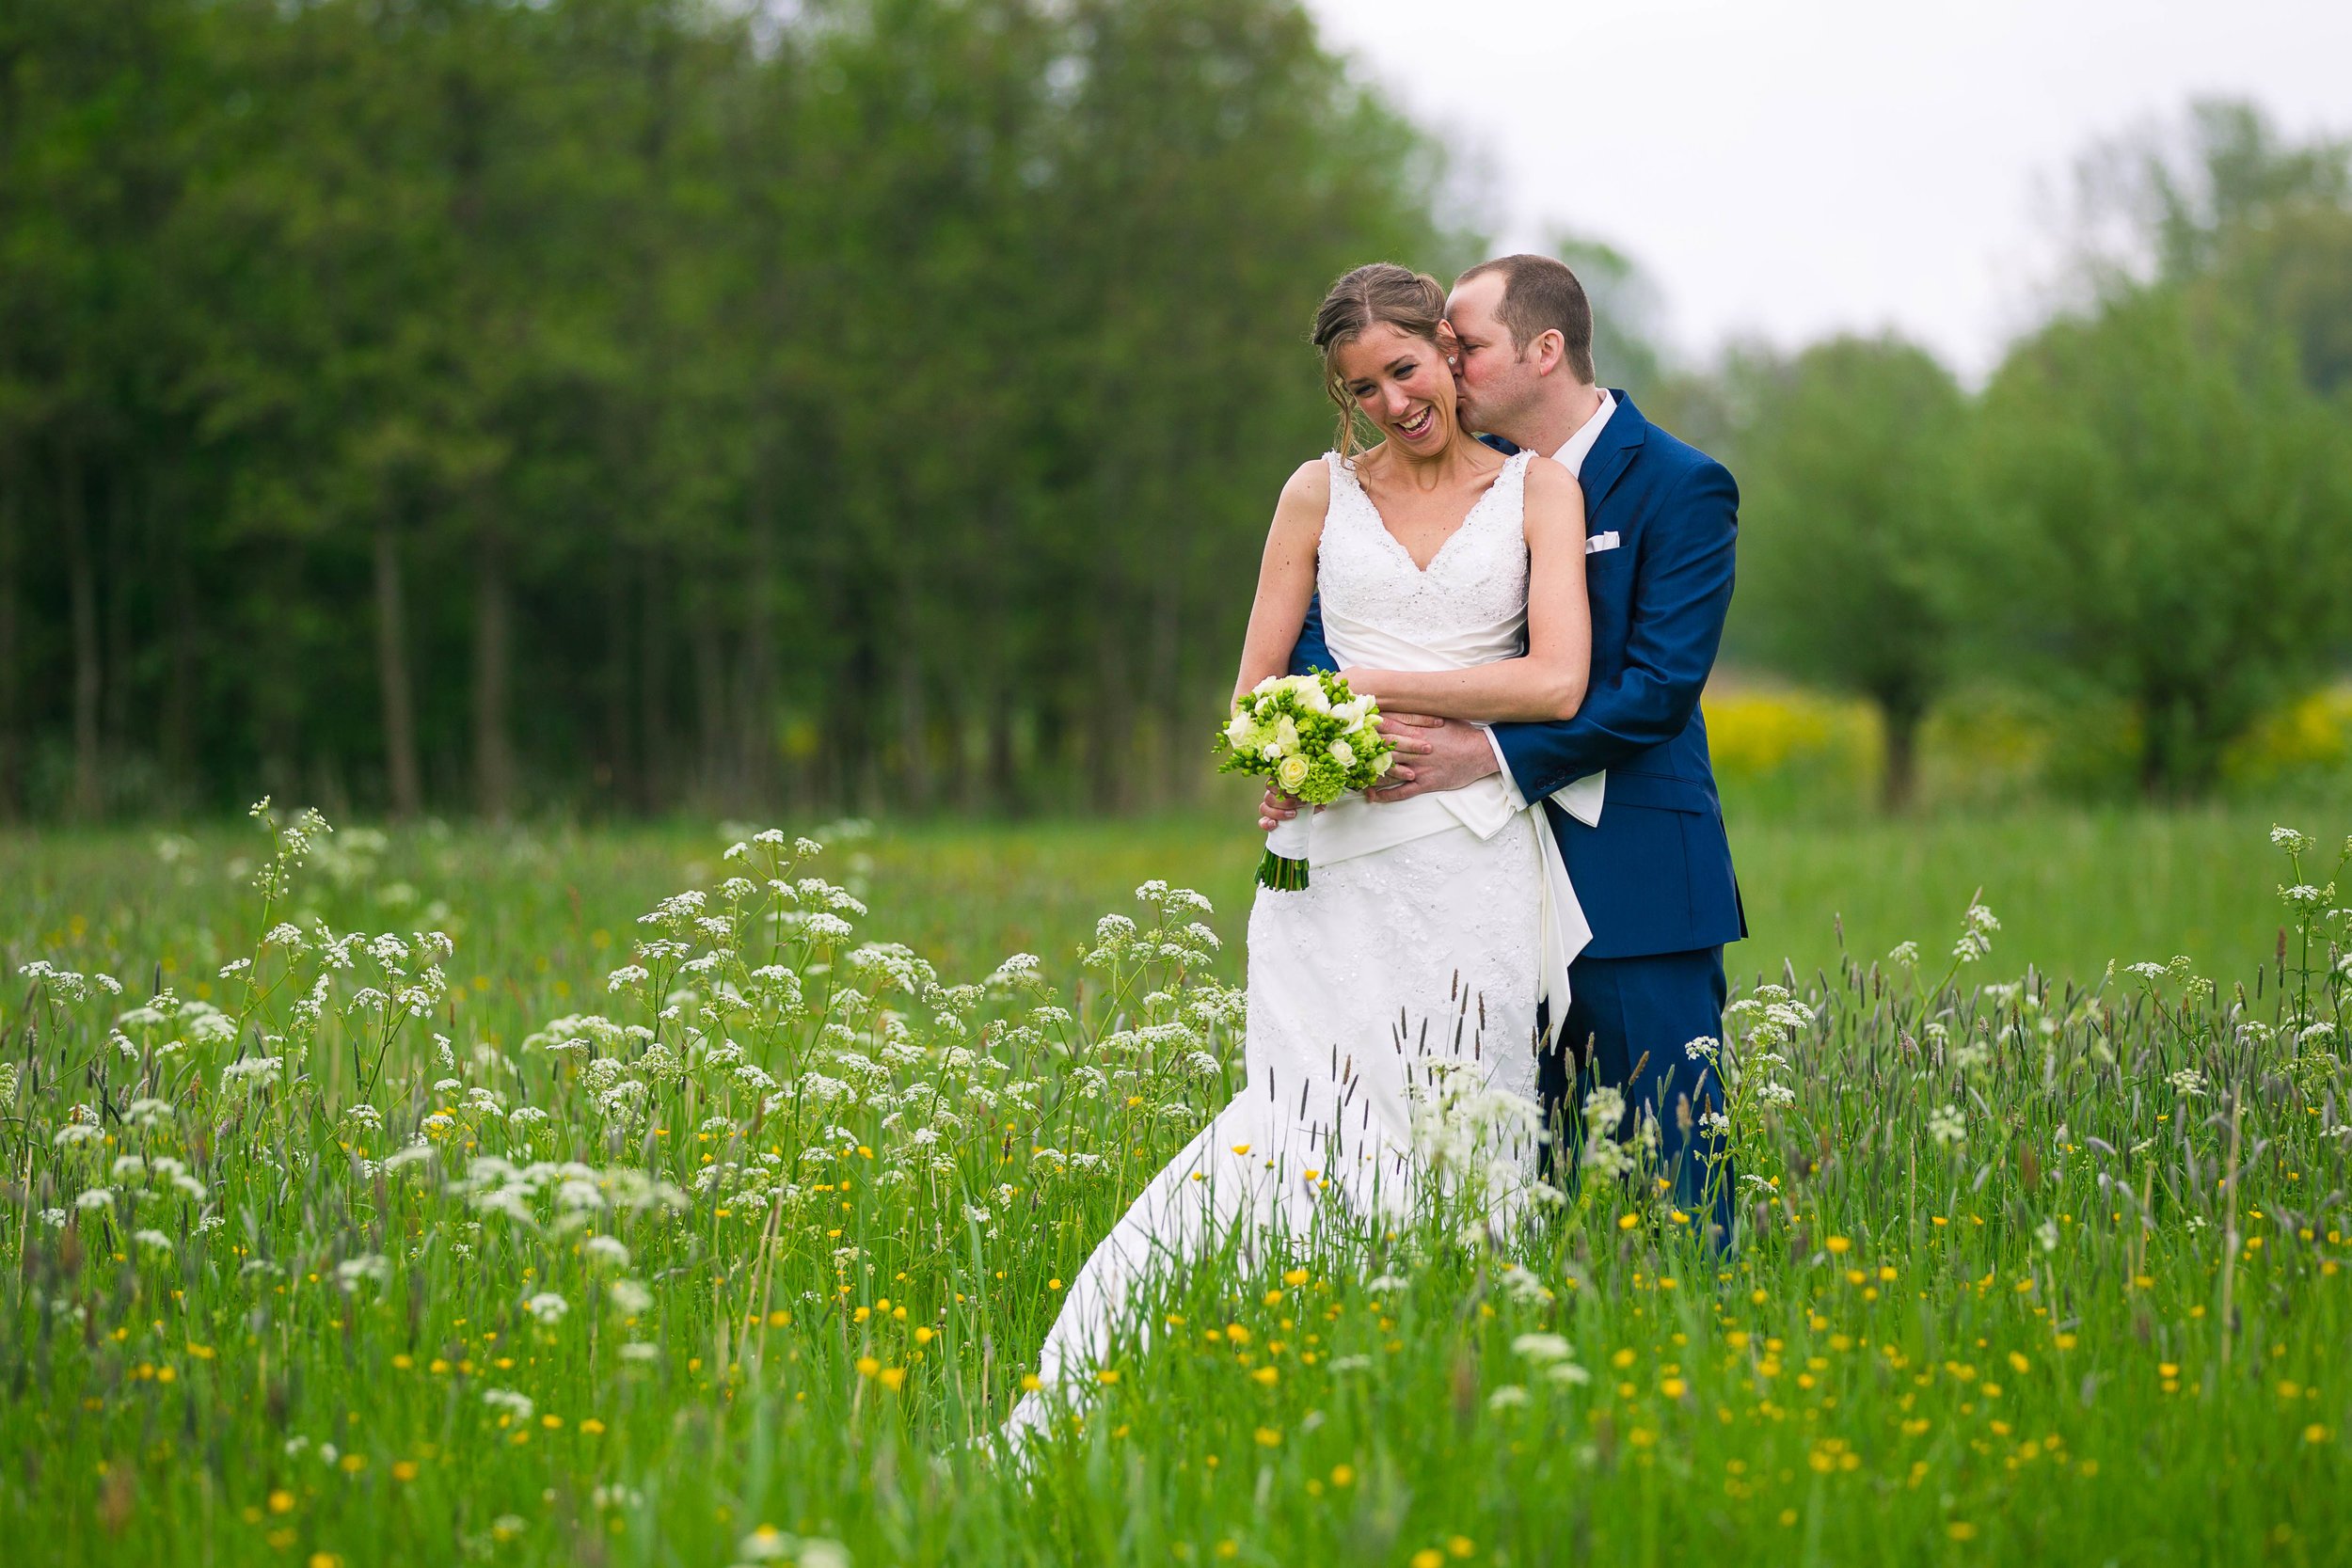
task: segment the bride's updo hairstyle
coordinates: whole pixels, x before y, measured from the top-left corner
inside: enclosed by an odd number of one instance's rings
[[[1433,277],[1391,262],[1375,262],[1351,270],[1333,284],[1316,312],[1311,342],[1324,356],[1326,391],[1339,411],[1337,449],[1344,462],[1356,455],[1359,410],[1336,362],[1341,350],[1375,324],[1384,324],[1439,348],[1446,295],[1443,287]]]

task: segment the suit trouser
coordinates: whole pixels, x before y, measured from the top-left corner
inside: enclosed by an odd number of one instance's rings
[[[1685,952],[1617,958],[1580,958],[1570,967],[1571,1002],[1559,1046],[1539,1063],[1538,1091],[1551,1135],[1547,1141],[1547,1162],[1564,1155],[1567,1169],[1552,1164],[1554,1182],[1574,1190],[1584,1132],[1581,1105],[1592,1088],[1616,1088],[1627,1101],[1624,1122],[1613,1132],[1620,1140],[1635,1135],[1641,1116],[1654,1117],[1660,1132],[1658,1175],[1669,1181],[1676,1208],[1714,1228],[1710,1239],[1719,1250],[1730,1246],[1733,1219],[1733,1178],[1722,1135],[1702,1131],[1702,1117],[1724,1109],[1725,1095],[1711,1061],[1692,1056],[1686,1048],[1692,1040],[1720,1038],[1727,990],[1721,946]],[[1580,1061],[1572,1100],[1569,1095],[1571,1064]]]

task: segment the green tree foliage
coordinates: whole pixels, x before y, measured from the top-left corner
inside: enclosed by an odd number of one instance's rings
[[[2340,418],[2303,384],[2288,345],[2226,313],[2200,311],[2179,289],[2155,288],[2110,300],[2093,318],[2060,321],[2017,349],[1986,391],[1983,462],[2002,508],[1992,542],[2005,569],[1983,578],[1991,596],[2018,613],[2011,647],[2073,670],[2137,705],[2143,726],[2140,782],[2152,796],[2191,796],[2211,783],[2224,748],[2264,707],[2324,676],[2345,613],[2344,574],[2352,568],[2352,511]]]
[[[2327,139],[2298,144],[2285,139],[2258,105],[2240,100],[2209,99],[2194,102],[2178,120],[2151,126],[2096,148],[2077,165],[2076,181],[2082,217],[2097,260],[2113,269],[2152,276],[2157,281],[2181,282],[2212,274],[2235,241],[2286,214],[2316,207],[2342,207],[2352,196],[2352,144]]]
[[[23,0],[0,11],[0,811],[228,805],[258,788],[395,809],[913,802],[990,807],[1149,799],[1196,776],[1200,727],[1229,676],[1258,541],[1283,474],[1327,435],[1305,323],[1328,278],[1375,256],[1441,265],[1466,257],[1432,217],[1438,150],[1344,73],[1294,0],[833,0],[775,12],[697,0]]]
[[[1736,352],[1680,407],[1734,464],[1745,495],[1740,585],[1726,648],[1789,673],[1868,695],[1886,716],[1888,801],[1906,799],[1920,719],[1961,670],[2122,697],[2138,715],[2140,786],[2160,798],[2198,795],[2213,783],[2225,749],[2267,705],[2296,696],[2341,666],[2352,563],[2352,150],[2338,141],[2290,142],[2247,104],[2205,103],[2167,125],[2096,150],[2080,167],[2090,289],[2080,309],[2017,344],[1980,401],[1968,399],[1924,353],[1887,341],[1832,341],[1788,361]]]
[[[2080,212],[2093,278],[2126,293],[2145,280],[2188,287],[2233,305],[2286,335],[2297,350],[2307,381],[2329,394],[2352,384],[2352,141],[2324,137],[2301,144],[2286,138],[2259,107],[2240,100],[2196,102],[2178,121],[2149,127],[2093,150],[2077,168]]]
[[[1838,338],[1809,348],[1759,388],[1743,439],[1741,564],[1735,612],[1749,628],[1744,644],[1790,674],[1865,696],[1881,709],[1885,735],[1884,798],[1899,809],[1913,798],[1918,726],[1955,670],[1955,626],[1967,611],[1968,551],[1980,531],[1967,451],[1972,410],[1952,375],[1925,350],[1891,338]]]
[[[1594,355],[1596,374],[1603,385],[1626,389],[1638,400],[1648,400],[1665,378],[1665,356],[1661,345],[1664,308],[1655,282],[1630,255],[1606,241],[1565,230],[1551,238],[1549,253],[1565,262],[1576,274],[1594,310]]]

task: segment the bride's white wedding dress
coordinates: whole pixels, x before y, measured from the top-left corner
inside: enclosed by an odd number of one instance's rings
[[[1522,809],[1497,775],[1465,788],[1379,805],[1348,796],[1313,818],[1308,889],[1258,892],[1248,928],[1246,1086],[1150,1183],[1080,1270],[1041,1352],[1040,1387],[1021,1400],[1006,1428],[1014,1436],[1048,1423],[1061,1397],[1090,1382],[1136,1285],[1149,1272],[1191,1263],[1235,1231],[1246,1249],[1279,1236],[1302,1240],[1335,1204],[1359,1222],[1401,1214],[1414,1194],[1416,1093],[1449,1061],[1479,1085],[1535,1101],[1538,997],[1555,1021],[1566,1012],[1566,965],[1590,936],[1542,812]],[[1316,576],[1327,644],[1341,666],[1436,671],[1518,657],[1524,641],[1529,576],[1523,504],[1526,454],[1514,455],[1423,571],[1391,533],[1351,467],[1334,452]],[[1598,814],[1597,777],[1562,802],[1586,821]],[[1505,1156],[1532,1177],[1536,1148],[1531,1129]]]

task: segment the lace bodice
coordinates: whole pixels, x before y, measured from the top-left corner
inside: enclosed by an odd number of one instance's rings
[[[1501,471],[1423,571],[1388,529],[1359,478],[1335,451],[1325,456],[1330,474],[1330,499],[1319,545],[1317,584],[1327,617],[1359,622],[1416,644],[1451,646],[1456,666],[1515,657],[1524,635],[1530,561],[1524,532],[1524,483],[1529,452],[1509,456]]]

